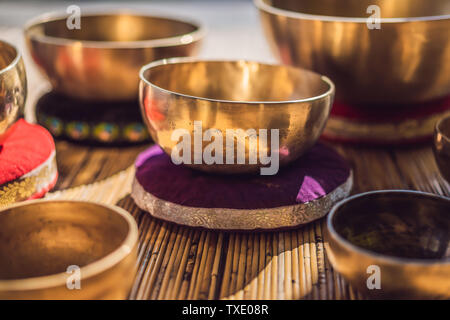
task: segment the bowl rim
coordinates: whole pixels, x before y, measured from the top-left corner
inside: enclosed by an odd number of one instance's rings
[[[450,259],[421,259],[407,258],[382,254],[356,245],[346,239],[334,228],[333,221],[334,216],[336,215],[340,207],[349,202],[355,199],[363,198],[375,194],[403,194],[416,195],[442,201],[450,202],[450,198],[431,193],[413,190],[397,190],[390,189],[386,190],[379,190],[360,193],[344,199],[335,204],[328,215],[326,223],[329,235],[340,245],[346,248],[346,249],[368,257],[380,260],[386,263],[395,264],[404,264],[421,266],[440,265],[450,265]]]
[[[332,96],[335,91],[335,85],[329,78],[325,76],[310,70],[293,66],[289,66],[280,64],[276,64],[243,59],[234,60],[214,59],[203,59],[195,57],[176,57],[172,58],[167,58],[151,62],[145,65],[141,68],[139,73],[140,81],[140,88],[144,84],[160,91],[181,97],[206,101],[219,103],[240,104],[258,105],[261,104],[280,104],[301,103],[315,101],[322,99],[328,96]],[[273,101],[255,101],[216,99],[191,95],[169,90],[156,85],[148,80],[144,75],[146,71],[154,67],[170,64],[189,63],[198,63],[198,62],[235,63],[245,62],[250,63],[256,63],[262,65],[277,67],[285,67],[297,69],[303,72],[306,72],[317,75],[329,87],[327,91],[319,95],[307,98],[291,100]],[[141,89],[139,95],[141,96]]]
[[[111,252],[89,264],[80,267],[80,271],[84,280],[94,277],[113,267],[122,261],[131,254],[138,241],[138,228],[136,222],[129,212],[117,206],[90,201],[70,200],[46,200],[38,199],[17,203],[0,209],[0,214],[7,210],[35,204],[55,203],[65,203],[63,202],[86,204],[103,207],[121,216],[126,222],[128,226],[128,232],[125,238],[119,246]],[[0,279],[0,291],[23,291],[38,290],[57,287],[66,284],[68,275],[65,271],[48,275],[26,278],[12,279],[4,280]]]
[[[267,3],[266,0],[253,0],[254,4],[259,10],[264,11],[271,14],[276,15],[284,16],[290,18],[308,20],[315,20],[331,22],[367,23],[367,17],[343,17],[335,16],[317,15],[298,12],[288,10],[279,8],[276,7]],[[445,15],[424,16],[418,17],[412,17],[390,18],[380,18],[380,23],[402,23],[406,22],[427,21],[434,21],[450,19],[450,13]]]
[[[57,11],[48,12],[37,16],[31,19],[25,23],[23,30],[25,37],[43,43],[62,46],[67,45],[82,44],[82,46],[87,48],[108,49],[130,49],[149,48],[170,47],[187,45],[202,40],[206,34],[206,29],[203,23],[190,18],[181,18],[174,16],[162,14],[152,14],[147,10],[140,11],[125,9],[109,9],[104,10],[96,9],[87,9],[82,11],[82,17],[103,16],[110,16],[127,15],[151,18],[163,19],[191,25],[195,27],[194,31],[187,33],[181,35],[163,38],[145,40],[125,41],[101,41],[83,40],[60,37],[49,36],[44,34],[30,34],[31,29],[38,25],[53,21],[62,20],[68,17],[68,13]]]
[[[450,121],[450,115],[445,115],[445,116],[439,119],[436,123],[435,128],[435,132],[440,135],[443,139],[445,139],[447,143],[450,143],[450,136],[445,134],[441,128],[441,124],[442,125],[444,121]]]
[[[5,73],[12,69],[18,64],[22,57],[21,53],[20,52],[16,46],[7,41],[1,40],[0,39],[0,43],[2,43],[2,44],[10,47],[15,50],[15,56],[14,58],[7,66],[2,69],[0,69],[0,76]]]

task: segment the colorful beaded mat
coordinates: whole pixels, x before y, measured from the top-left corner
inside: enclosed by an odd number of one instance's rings
[[[36,115],[37,121],[51,132],[53,136],[73,141],[104,145],[129,144],[143,143],[149,140],[148,131],[142,121],[139,109],[139,105],[137,101],[125,102],[88,102],[67,97],[53,92],[50,92],[43,95],[38,101],[36,107]]]

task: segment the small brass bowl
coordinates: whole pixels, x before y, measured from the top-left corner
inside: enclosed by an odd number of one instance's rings
[[[397,107],[404,104],[419,103],[450,95],[450,8],[448,0],[425,1],[421,0],[312,0],[308,1],[286,0],[253,0],[259,9],[265,33],[274,52],[281,61],[318,72],[327,76],[335,82],[337,91],[336,99],[357,106]],[[379,9],[380,19],[379,30],[373,19],[377,13],[377,5]]]
[[[327,220],[328,254],[333,267],[347,279],[352,285],[363,293],[376,298],[432,298],[445,299],[450,298],[450,199],[427,193],[414,191],[389,190],[385,191],[376,191],[355,195],[340,202],[331,211]]]
[[[136,222],[129,213],[118,207],[78,201],[49,201],[35,200],[12,206],[0,211],[0,299],[123,299],[127,297],[135,276],[136,256],[138,234]]]
[[[250,61],[204,61],[186,58],[175,58],[150,63],[141,69],[140,103],[142,113],[152,138],[169,156],[176,150],[176,145],[182,142],[180,137],[174,139],[173,134],[179,130],[184,130],[191,139],[191,147],[190,163],[182,162],[193,168],[208,172],[225,173],[236,173],[255,172],[265,166],[256,150],[267,155],[278,154],[280,166],[295,160],[310,148],[318,139],[327,121],[334,96],[334,85],[329,79],[316,73],[294,67],[264,64]],[[208,163],[205,159],[201,159],[210,143],[205,140],[196,143],[196,132],[204,135],[210,129],[222,136],[221,149],[216,151],[223,163]],[[261,133],[262,129],[267,129],[266,144],[261,144],[262,139]],[[250,153],[256,154],[256,161],[250,162]],[[238,145],[245,147],[245,155],[237,149]],[[278,140],[278,148],[272,148],[271,142]],[[234,134],[227,135],[227,130],[234,130]],[[271,129],[278,130],[279,139]],[[196,123],[201,123],[201,131],[196,127]],[[209,141],[218,141],[214,135]],[[250,136],[256,139],[250,145]],[[194,161],[199,154],[200,163]]]
[[[435,128],[433,149],[436,161],[436,162],[443,177],[450,183],[450,115],[445,117],[438,121]]]
[[[20,52],[15,47],[8,43],[0,40],[0,143],[5,136],[9,127],[23,114],[27,92],[27,85],[24,64]]]
[[[117,101],[126,100],[136,100],[138,95],[139,73],[141,66],[152,61],[169,57],[189,56],[195,54],[204,35],[204,29],[196,23],[136,13],[119,12],[97,13],[83,14],[80,20],[80,29],[69,29],[66,24],[68,15],[46,15],[29,22],[25,28],[25,36],[28,47],[35,62],[42,71],[48,77],[55,91],[73,97],[88,100]]]

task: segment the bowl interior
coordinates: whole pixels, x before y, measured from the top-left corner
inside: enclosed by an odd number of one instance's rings
[[[416,193],[383,193],[369,194],[351,199],[338,208],[331,221],[334,228],[337,233],[352,244],[367,250],[381,254],[400,258],[446,260],[450,259],[450,200],[423,195]]]
[[[288,101],[311,98],[327,93],[330,89],[330,84],[323,79],[319,74],[305,70],[293,67],[264,64],[246,61],[198,61],[163,64],[154,66],[144,71],[143,76],[150,83],[166,90],[185,95],[218,100],[253,102]]]
[[[367,13],[367,8],[371,5],[379,5],[382,18],[404,18],[417,17],[445,15],[450,14],[450,2],[446,0],[435,0],[431,1],[415,0],[342,0],[338,1],[334,0],[316,0],[312,1],[300,0],[262,0],[267,4],[280,9],[308,14],[329,16],[346,17],[367,17],[372,14]]]
[[[74,202],[43,202],[30,204],[5,210],[0,213],[0,280],[20,279],[48,275],[65,272],[70,265],[76,265],[82,267],[107,255],[119,247],[124,241],[129,231],[129,226],[125,218],[108,208],[94,204]]]
[[[450,139],[450,116],[448,116],[440,121],[437,126],[440,133],[449,139]]]
[[[164,18],[130,14],[105,14],[101,15],[86,15],[81,17],[80,24],[81,29],[69,29],[66,25],[66,17],[38,23],[30,27],[28,32],[33,35],[38,35],[50,37],[84,41],[97,41],[120,42],[140,41],[160,39],[181,36],[195,31],[199,28],[192,24],[176,20]]]
[[[0,41],[0,71],[5,68],[9,66],[14,60],[17,56],[17,52],[15,48],[12,46],[4,42]]]

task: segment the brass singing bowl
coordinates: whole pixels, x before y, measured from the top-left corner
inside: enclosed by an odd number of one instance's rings
[[[277,0],[253,0],[259,9],[264,30],[273,51],[282,62],[312,70],[327,76],[336,83],[336,100],[358,106],[394,107],[436,99],[450,94],[450,2],[446,0],[423,1],[419,0]],[[371,28],[375,25],[367,19],[373,15],[373,4],[380,8],[380,29],[369,29],[368,22]]]
[[[376,298],[413,298],[446,299],[450,298],[450,199],[436,195],[417,191],[388,190],[369,192],[353,196],[337,204],[331,211],[327,220],[328,255],[333,266],[353,286],[363,293]]]
[[[17,121],[19,117],[23,115],[27,92],[27,85],[24,64],[20,53],[15,47],[8,43],[0,40],[0,143],[7,133],[8,128]]]
[[[433,149],[435,157],[436,162],[443,177],[450,183],[450,116],[446,116],[437,122],[435,129],[434,136],[434,140]]]
[[[186,58],[177,58],[153,62],[141,69],[140,101],[142,114],[153,140],[170,156],[178,143],[182,143],[184,138],[172,137],[175,130],[185,130],[191,138],[191,163],[183,163],[193,168],[208,172],[227,173],[237,173],[254,172],[264,166],[259,156],[255,163],[249,162],[250,148],[256,148],[256,144],[250,144],[249,139],[253,128],[257,143],[257,149],[268,155],[276,152],[279,156],[279,166],[284,165],[296,159],[310,148],[318,139],[328,118],[334,94],[334,85],[329,79],[316,73],[294,67],[264,64],[250,61],[203,61]],[[214,128],[222,137],[222,154],[223,164],[207,164],[206,160],[195,164],[195,143],[194,124],[201,121],[202,133]],[[271,149],[271,129],[277,129],[279,134],[279,150]],[[265,146],[259,143],[260,129],[267,129],[267,142]],[[245,146],[244,163],[238,163],[238,145]],[[226,130],[236,130],[230,141],[235,146],[229,147]],[[203,140],[200,152],[204,154],[205,148],[211,143]],[[229,162],[226,158],[227,151],[234,151]],[[238,129],[243,129],[239,134]]]
[[[66,24],[68,20],[66,15],[46,15],[29,22],[25,28],[25,36],[28,48],[36,64],[47,77],[56,91],[72,97],[88,100],[119,101],[124,100],[136,100],[138,95],[139,75],[139,70],[143,65],[155,60],[170,57],[188,56],[196,54],[204,34],[204,29],[196,23],[148,15],[123,12],[98,14],[83,14],[80,20],[80,29],[69,29]]]
[[[138,233],[135,221],[129,213],[118,207],[79,201],[49,201],[35,200],[12,206],[0,211],[0,299],[126,299],[135,276],[136,256]]]

